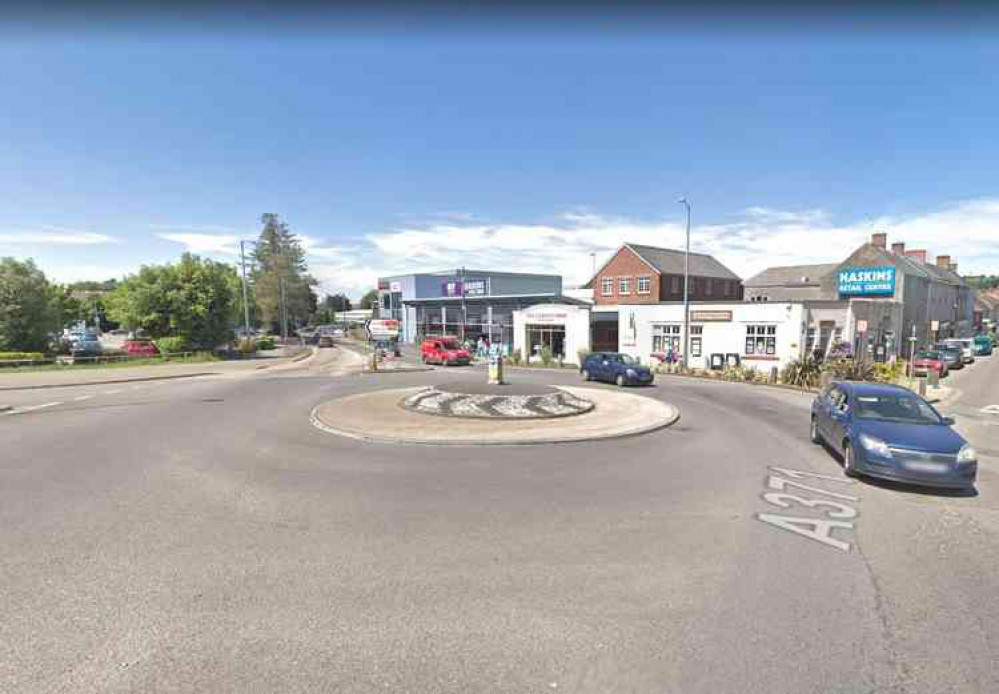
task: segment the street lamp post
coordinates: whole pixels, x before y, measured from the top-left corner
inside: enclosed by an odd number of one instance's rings
[[[249,333],[249,318],[248,295],[245,254],[244,249],[245,242],[241,239],[239,243],[240,251],[240,259],[242,278],[242,289],[244,316],[244,339],[248,337]]]
[[[685,197],[681,197],[677,202],[685,206],[685,229],[686,237],[684,263],[684,283],[683,288],[684,310],[684,318],[682,360],[683,369],[687,371],[688,365],[689,335],[689,259],[690,237],[690,222],[691,208],[689,202]]]

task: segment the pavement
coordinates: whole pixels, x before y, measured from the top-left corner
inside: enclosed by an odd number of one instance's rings
[[[450,382],[459,371],[344,377],[347,352],[332,348],[297,368],[230,378],[219,376],[132,384],[141,388],[67,385],[49,407],[0,417],[0,691],[11,694],[47,692],[462,692],[705,693],[772,694],[884,692],[931,694],[999,691],[996,651],[999,635],[999,459],[982,458],[977,496],[960,496],[846,479],[833,456],[807,440],[809,394],[736,384],[667,378],[641,395],[675,404],[684,415],[674,426],[637,437],[555,445],[484,448],[378,445],[330,435],[311,425],[308,413],[327,400],[386,388],[419,387]],[[996,393],[998,358],[954,379],[959,425]],[[523,371],[518,380],[579,387],[578,374]],[[983,437],[996,428],[983,418],[968,431]],[[780,515],[811,520],[781,527]],[[20,403],[47,393],[17,391]]]

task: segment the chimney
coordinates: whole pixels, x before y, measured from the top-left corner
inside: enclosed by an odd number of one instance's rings
[[[872,233],[871,244],[877,247],[882,249],[886,248],[887,244],[887,233],[882,232]]]
[[[922,249],[918,250],[912,250],[906,251],[905,255],[918,261],[924,264],[928,263],[927,262],[927,251]]]
[[[896,242],[891,244],[892,253],[898,255],[906,255],[905,250],[905,242]]]
[[[950,255],[938,255],[936,258],[936,266],[941,269],[949,269],[950,265]]]

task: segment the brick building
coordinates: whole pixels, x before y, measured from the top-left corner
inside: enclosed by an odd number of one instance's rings
[[[684,251],[629,243],[622,245],[583,288],[592,290],[594,305],[591,341],[594,350],[617,351],[619,330],[618,307],[625,305],[643,305],[682,302],[684,297]],[[692,252],[689,256],[689,296],[691,302],[737,302],[743,299],[742,283],[738,276],[711,256]]]

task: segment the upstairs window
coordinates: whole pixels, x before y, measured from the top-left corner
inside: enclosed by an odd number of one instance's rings
[[[601,292],[602,296],[613,296],[613,278],[609,277],[603,277],[601,280]]]
[[[651,276],[642,276],[637,278],[637,292],[640,294],[647,294],[651,293]]]
[[[618,280],[618,291],[619,295],[630,295],[631,292],[630,287],[630,277],[619,277]]]

